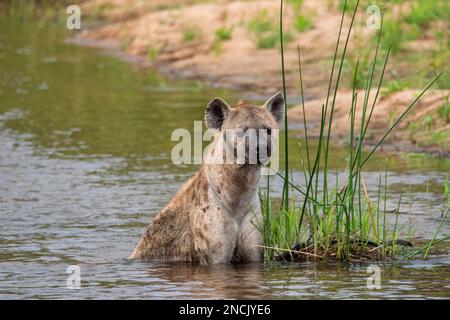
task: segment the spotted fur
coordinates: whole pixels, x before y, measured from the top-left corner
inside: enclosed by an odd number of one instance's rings
[[[196,175],[189,179],[181,188],[165,208],[160,211],[146,230],[143,236],[131,255],[130,259],[143,258],[158,260],[196,262],[207,264],[262,261],[263,257],[263,246],[262,234],[257,226],[262,221],[258,193],[261,164],[209,164],[206,160]],[[224,147],[220,142],[226,129],[247,128],[266,128],[277,129],[283,118],[284,102],[282,95],[278,93],[267,101],[263,107],[251,106],[241,101],[236,107],[231,108],[219,97],[209,103],[205,111],[205,121],[208,127],[217,130],[217,135],[204,159],[213,159],[219,155],[218,149]]]

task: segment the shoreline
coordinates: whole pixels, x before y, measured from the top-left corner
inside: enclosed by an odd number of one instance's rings
[[[127,62],[142,68],[152,68],[173,79],[190,79],[203,82],[209,87],[243,91],[259,96],[272,94],[281,89],[280,60],[278,49],[257,49],[245,28],[258,13],[248,14],[249,8],[271,13],[278,7],[278,3],[271,1],[242,2],[238,1],[226,1],[217,3],[188,4],[175,9],[168,8],[148,9],[130,16],[121,16],[123,9],[119,5],[116,16],[105,14],[100,23],[77,34],[66,42],[71,44],[105,49]],[[448,104],[449,89],[432,89],[424,95],[411,112],[399,125],[384,143],[382,149],[409,152],[423,152],[442,157],[449,156],[450,124],[444,120],[438,119],[435,115],[446,99]],[[308,123],[315,128],[320,122],[319,108],[323,102],[328,76],[328,56],[335,44],[334,38],[325,40],[324,48],[319,54],[314,42],[316,36],[326,36],[335,34],[333,27],[340,13],[331,8],[324,15],[325,22],[315,25],[313,29],[301,34],[301,43],[304,86],[306,94],[305,105]],[[381,92],[374,112],[369,134],[368,141],[376,141],[378,136],[389,127],[389,123],[409,104],[420,89],[404,88],[393,92]],[[179,26],[194,25],[202,14],[210,15],[203,24],[208,26],[218,19],[221,22],[214,27],[234,25],[233,37],[221,43],[220,54],[214,53],[214,39],[204,31],[199,39],[187,42],[181,38]],[[351,101],[351,94],[345,83],[338,91],[336,102],[336,112],[337,118],[334,122],[332,138],[342,141],[348,140],[348,106]],[[298,75],[297,56],[294,42],[286,44],[287,83],[288,103],[300,95]],[[303,119],[300,115],[301,106],[296,105],[288,110],[288,118],[291,127],[302,128]],[[307,10],[323,9],[324,1],[309,2]],[[107,3],[107,0],[92,0],[87,2],[85,10],[90,11],[88,4]],[[159,48],[153,57],[152,44],[165,43],[164,48]],[[423,128],[423,119],[433,117],[432,124]],[[288,24],[294,18],[288,10],[286,19]],[[124,35],[128,36],[126,45],[123,44]],[[296,132],[296,136],[301,136],[301,132]],[[372,97],[376,90],[372,88]],[[205,26],[199,25],[198,30]],[[235,14],[230,19],[230,13]],[[154,39],[149,45],[149,39]]]

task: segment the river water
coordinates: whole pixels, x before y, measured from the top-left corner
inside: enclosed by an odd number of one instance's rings
[[[126,260],[152,216],[167,203],[183,182],[197,170],[198,166],[175,166],[170,159],[171,148],[176,144],[169,137],[175,128],[193,129],[193,121],[202,120],[204,105],[216,95],[232,101],[250,93],[207,88],[194,81],[176,81],[168,79],[151,69],[140,69],[123,61],[112,54],[93,49],[66,44],[64,40],[70,35],[62,23],[48,23],[2,14],[0,21],[0,299],[73,299],[252,298],[358,298],[450,298],[450,242],[442,243],[427,260],[400,261],[378,264],[382,271],[381,289],[367,289],[367,264],[325,263],[282,264],[275,263],[239,265],[196,266],[155,262],[131,262]],[[415,241],[430,239],[439,220],[443,201],[443,185],[450,169],[450,161],[422,155],[396,154],[388,157],[389,209],[396,208],[400,193],[405,193],[399,222],[413,225]],[[384,169],[386,155],[381,153],[368,165],[365,177],[370,192],[376,190],[379,171]],[[74,265],[80,267],[81,289],[69,289],[67,268]],[[343,153],[337,148],[332,154],[336,159],[336,169]],[[446,221],[440,235],[449,235],[450,223]],[[280,181],[272,183],[274,196],[279,194]],[[295,170],[294,178],[301,183],[301,174]],[[293,139],[291,151],[298,142]]]

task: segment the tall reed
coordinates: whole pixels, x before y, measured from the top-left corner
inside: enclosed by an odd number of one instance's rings
[[[349,41],[359,4],[358,0],[353,9],[349,26],[342,49],[340,45],[347,6],[347,0],[344,3],[328,84],[326,98],[321,110],[321,119],[317,150],[313,153],[309,140],[304,99],[301,54],[298,46],[298,61],[301,99],[305,137],[305,150],[300,150],[305,186],[298,185],[289,175],[288,127],[283,37],[283,0],[280,2],[281,73],[285,101],[284,143],[285,149],[285,174],[277,173],[284,180],[281,205],[274,204],[270,197],[270,178],[267,179],[267,191],[261,194],[261,205],[264,217],[263,230],[266,258],[270,259],[276,256],[280,258],[317,259],[333,258],[341,260],[357,260],[394,258],[398,251],[398,213],[402,202],[399,198],[394,225],[391,230],[386,218],[386,206],[388,194],[386,167],[384,178],[379,181],[377,200],[373,201],[369,197],[362,173],[366,163],[398,124],[440,77],[442,73],[435,77],[405,109],[368,153],[364,154],[364,141],[379,95],[391,49],[390,45],[384,58],[372,102],[369,103],[376,75],[380,44],[382,40],[382,21],[369,73],[367,77],[361,107],[361,113],[357,115],[358,94],[356,88],[356,78],[360,76],[359,61],[355,65],[351,107],[349,113],[350,126],[347,159],[344,182],[340,181],[337,173],[335,182],[330,186],[329,157],[336,100]],[[361,117],[358,131],[355,125],[357,117]],[[295,191],[303,195],[299,200],[295,196]],[[437,232],[429,246],[436,242]],[[419,252],[428,253],[429,249],[425,248]],[[320,180],[319,173],[323,175]]]

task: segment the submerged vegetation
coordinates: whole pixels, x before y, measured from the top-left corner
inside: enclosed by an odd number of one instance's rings
[[[405,116],[442,75],[437,75],[416,97],[404,110],[396,120],[392,119],[388,130],[368,153],[364,148],[364,142],[373,112],[376,106],[390,54],[393,47],[389,45],[381,60],[379,57],[384,39],[383,24],[378,32],[376,45],[370,53],[371,59],[366,62],[367,71],[362,75],[359,58],[353,71],[353,88],[352,103],[348,117],[350,124],[346,167],[344,174],[331,173],[328,169],[330,161],[331,134],[335,104],[352,29],[360,1],[351,2],[351,21],[347,34],[343,34],[342,27],[348,7],[347,1],[343,1],[342,15],[335,48],[326,98],[321,111],[320,133],[317,150],[314,155],[308,139],[308,129],[305,110],[300,48],[298,52],[299,76],[305,138],[305,145],[300,147],[300,161],[303,166],[304,185],[299,185],[289,176],[288,155],[288,133],[285,134],[285,174],[276,173],[285,180],[281,203],[271,200],[269,193],[271,179],[267,178],[267,190],[260,193],[263,216],[263,230],[266,259],[290,260],[333,259],[351,261],[395,259],[401,253],[403,257],[410,258],[422,254],[425,259],[433,245],[448,238],[436,239],[450,208],[448,182],[445,186],[445,201],[442,211],[442,218],[431,241],[423,247],[413,250],[405,250],[411,243],[405,240],[399,239],[399,221],[398,217],[402,203],[402,195],[398,200],[393,226],[389,223],[387,207],[388,190],[387,175],[387,168],[379,175],[378,190],[375,198],[371,197],[367,191],[363,173],[364,166],[378,148]],[[286,102],[286,89],[283,44],[283,0],[281,0],[280,25],[281,63],[284,98]],[[364,85],[364,95],[358,96],[357,87]],[[303,196],[299,199],[295,196],[296,192]],[[285,119],[285,129],[287,129],[287,113]],[[445,118],[445,110],[440,112]]]

